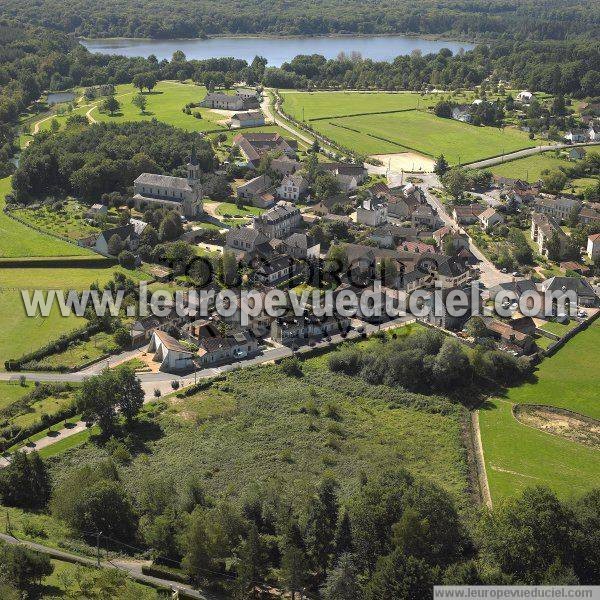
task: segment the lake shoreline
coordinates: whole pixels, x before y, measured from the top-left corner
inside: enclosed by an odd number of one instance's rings
[[[473,39],[430,34],[406,33],[390,32],[392,33],[335,33],[310,35],[256,34],[242,34],[230,33],[212,34],[200,37],[182,38],[161,38],[114,36],[110,37],[94,37],[80,36],[75,39],[79,42],[84,41],[90,42],[103,40],[104,41],[114,41],[118,40],[129,41],[183,41],[187,42],[199,40],[206,40],[226,38],[229,39],[265,39],[272,40],[317,39],[372,38],[392,37],[421,39],[431,41],[446,41],[457,43],[473,44],[484,43],[479,40]]]

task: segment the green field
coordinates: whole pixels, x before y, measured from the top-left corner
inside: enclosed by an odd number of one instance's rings
[[[31,257],[85,256],[92,256],[91,251],[63,241],[48,235],[43,234],[24,225],[7,216],[3,211],[5,204],[5,197],[11,188],[10,178],[0,179],[0,258]]]
[[[598,460],[598,450],[521,424],[513,416],[511,410],[513,403],[505,400],[495,399],[479,411],[479,418],[488,480],[492,497],[494,503],[517,494],[526,486],[547,485],[563,498],[576,496],[597,486],[600,481],[600,460]]]
[[[493,500],[511,495],[524,486],[538,483],[548,485],[564,496],[580,492],[597,485],[600,480],[600,463],[597,450],[520,424],[512,415],[511,406],[518,403],[551,405],[567,409],[600,419],[600,373],[598,366],[600,359],[600,321],[595,321],[588,329],[578,334],[552,357],[544,359],[536,372],[537,381],[508,390],[506,398],[493,400],[488,406],[480,411],[480,424],[488,477]]]
[[[427,107],[433,105],[437,99],[433,96],[422,96],[418,93],[410,92],[395,93],[377,92],[298,92],[290,91],[280,93],[284,101],[283,108],[286,113],[298,120],[304,119],[308,121],[316,118],[335,117],[357,114],[410,109]]]
[[[262,214],[266,210],[260,208],[249,205],[242,208],[240,208],[233,203],[224,202],[220,203],[215,212],[219,215],[223,216],[226,215],[248,217],[256,216]]]
[[[30,382],[27,382],[23,387],[20,383],[0,381],[0,410],[5,408],[31,391],[34,385]]]
[[[395,153],[411,150],[435,157],[442,152],[449,162],[463,164],[517,150],[534,146],[535,142],[528,139],[527,135],[517,130],[506,128],[502,130],[490,127],[476,127],[455,120],[439,118],[429,112],[415,111],[378,115],[368,115],[313,122],[313,127],[328,137],[349,148],[362,154],[372,154]]]
[[[548,170],[555,170],[561,167],[568,167],[573,166],[574,162],[568,160],[562,156],[557,157],[555,151],[550,151],[519,159],[490,167],[489,170],[495,175],[503,177],[517,178],[532,182],[540,179],[543,171]],[[585,149],[588,151],[592,150],[597,151],[600,146],[593,146]]]
[[[120,109],[114,116],[100,112],[99,108],[95,108],[90,112],[90,116],[97,121],[115,122],[149,120],[155,118],[170,125],[189,131],[203,131],[227,129],[217,122],[228,118],[228,117],[206,108],[191,108],[192,113],[199,111],[203,118],[198,119],[191,115],[185,114],[182,110],[187,103],[201,101],[206,95],[206,87],[174,82],[162,81],[149,93],[145,92],[148,104],[144,114],[131,101],[139,91],[130,84],[117,86],[116,95],[121,105]]]

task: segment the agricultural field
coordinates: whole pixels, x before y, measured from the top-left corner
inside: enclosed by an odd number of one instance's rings
[[[502,130],[490,127],[477,127],[453,120],[440,118],[430,113],[421,111],[409,111],[380,115],[368,115],[313,122],[313,127],[328,137],[349,148],[362,154],[380,154],[413,150],[429,156],[436,156],[443,153],[449,162],[465,164],[477,160],[534,146],[535,142],[529,139],[525,133],[509,128]]]
[[[23,208],[14,211],[14,214],[27,223],[33,226],[55,235],[68,238],[74,241],[99,233],[100,229],[90,224],[85,221],[85,215],[87,208],[75,200],[69,200],[65,202],[60,210],[56,210],[51,206],[46,205],[35,208]]]
[[[507,162],[487,168],[496,176],[522,179],[531,182],[539,180],[544,170],[555,170],[561,167],[568,167],[573,166],[574,162],[566,159],[564,154],[560,153],[558,157],[555,151],[548,151],[536,155]],[[585,150],[592,151],[596,151],[600,150],[600,146],[593,146]]]
[[[63,241],[32,229],[8,217],[3,211],[5,204],[5,195],[11,191],[11,178],[0,179],[0,258],[80,256],[93,256],[91,251]]]
[[[592,488],[600,479],[600,462],[597,458],[598,450],[521,424],[512,415],[511,408],[516,403],[549,405],[567,409],[600,420],[600,401],[598,395],[600,376],[597,366],[600,359],[600,321],[595,321],[588,329],[578,334],[553,356],[544,360],[536,372],[537,381],[508,390],[505,398],[491,400],[480,412],[480,424],[488,477],[494,501],[513,494],[527,485],[546,484],[564,497]]]
[[[283,108],[286,113],[300,121],[304,118],[307,121],[327,117],[337,117],[367,113],[421,108],[431,106],[438,100],[435,96],[425,96],[412,92],[389,93],[381,92],[307,92],[285,91],[280,93],[284,101]]]
[[[304,361],[304,377],[285,376],[278,367],[271,365],[231,372],[207,389],[189,397],[170,396],[159,401],[166,409],[157,419],[163,434],[147,443],[148,453],[137,457],[124,470],[123,481],[134,497],[139,493],[140,481],[167,479],[183,482],[190,473],[198,474],[208,494],[214,497],[243,495],[261,484],[280,484],[295,503],[304,501],[312,486],[325,472],[331,472],[340,482],[345,496],[357,485],[361,473],[374,473],[393,464],[404,467],[443,486],[462,504],[466,503],[467,475],[461,432],[462,408],[445,400],[410,394],[385,386],[372,386],[357,378],[331,373],[328,369],[326,355]],[[70,466],[98,460],[106,451],[88,444],[58,458],[52,469],[61,477]]]

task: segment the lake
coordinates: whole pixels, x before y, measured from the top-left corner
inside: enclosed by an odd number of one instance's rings
[[[72,92],[49,92],[46,101],[48,105],[52,106],[52,105],[65,102],[70,102],[76,98],[76,94]]]
[[[188,59],[203,59],[225,57],[234,57],[251,62],[256,55],[266,57],[269,66],[279,66],[300,54],[319,54],[329,58],[335,58],[341,51],[347,54],[358,52],[365,58],[381,61],[392,61],[396,56],[410,54],[417,49],[423,54],[436,53],[443,48],[448,48],[455,53],[462,49],[468,50],[473,48],[474,44],[444,40],[436,40],[405,36],[342,36],[336,37],[283,38],[247,37],[218,37],[206,39],[182,39],[160,40],[120,38],[102,39],[80,39],[81,43],[93,53],[117,54],[132,57],[147,57],[153,54],[160,60],[170,59],[176,50],[182,50]]]

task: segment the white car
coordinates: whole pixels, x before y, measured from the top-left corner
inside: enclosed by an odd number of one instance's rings
[[[580,310],[577,314],[579,318],[586,318],[588,317],[588,313],[586,311]]]

